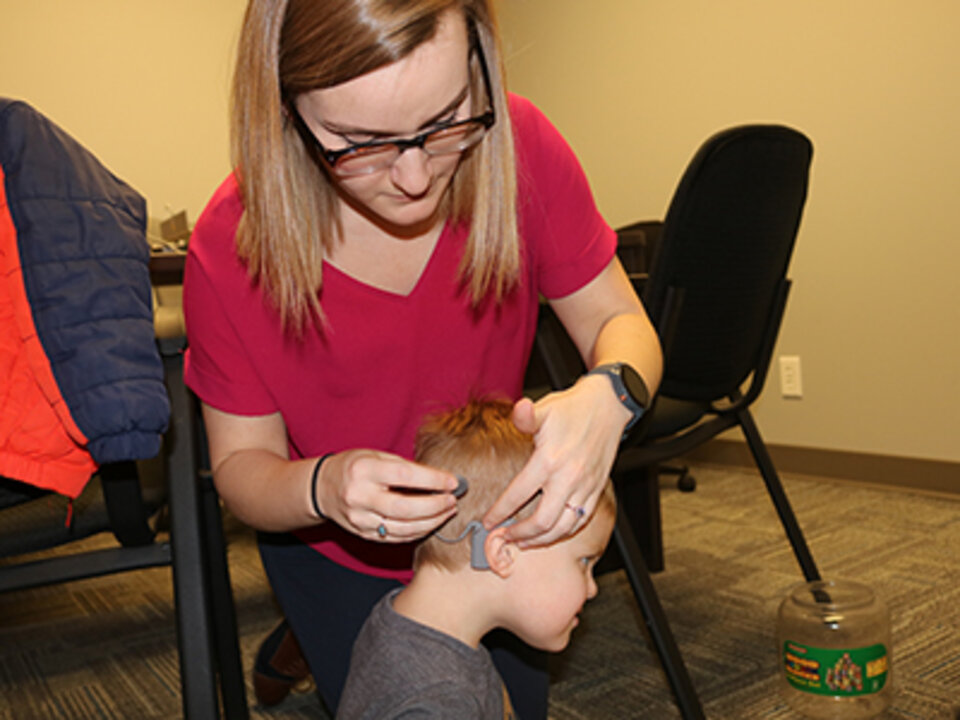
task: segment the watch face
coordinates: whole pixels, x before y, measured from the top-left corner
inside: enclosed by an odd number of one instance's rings
[[[639,405],[645,409],[649,407],[649,394],[644,382],[638,373],[630,365],[624,364],[621,367],[621,377],[628,392],[631,396]]]

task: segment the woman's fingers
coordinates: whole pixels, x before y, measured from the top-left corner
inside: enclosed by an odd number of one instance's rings
[[[421,538],[433,531],[444,523],[457,512],[454,508],[435,517],[416,520],[401,520],[388,517],[374,516],[371,522],[371,529],[364,533],[365,538],[380,542],[397,543],[411,542]]]
[[[564,510],[564,505],[544,493],[534,514],[522,521],[510,526],[507,530],[506,539],[518,543],[521,548],[536,545],[547,545],[555,541],[568,536],[573,532],[577,522],[576,516]]]
[[[609,396],[609,389],[598,384],[579,383],[568,390],[547,395],[536,403],[524,398],[515,404],[513,422],[519,429],[535,434],[535,450],[529,461],[485,515],[483,524],[489,529],[509,518],[539,492],[543,492],[534,513],[507,528],[507,537],[524,545],[548,544],[575,532],[586,523],[609,476],[622,426],[616,416],[602,411],[603,405],[597,401],[597,395]]]
[[[534,511],[531,515],[508,527],[506,537],[522,546],[550,544],[575,532],[585,518],[588,508],[571,500],[574,496],[582,496],[585,476],[577,463],[563,464],[552,472],[543,472],[536,453],[513,482],[522,481],[527,488],[526,497],[533,497],[538,491],[542,491]],[[529,472],[529,481],[523,475]],[[582,508],[584,512],[578,512],[577,508]]]
[[[456,508],[457,501],[452,492],[410,492],[407,488],[386,487],[380,501],[374,503],[374,510],[383,516],[391,519],[405,521],[428,520],[445,515]]]
[[[450,473],[414,463],[389,453],[365,450],[344,452],[341,470],[333,476],[339,477],[339,485],[335,490],[339,512],[338,522],[355,534],[368,539],[392,542],[404,542],[422,537],[447,520],[456,510],[456,499],[452,492],[457,486],[457,479]]]
[[[536,405],[531,399],[524,397],[516,402],[512,414],[512,420],[515,426],[522,432],[530,434],[536,434],[540,424],[536,411]]]
[[[412,541],[421,538],[441,525],[457,512],[457,502],[452,492],[438,492],[416,489],[424,487],[433,487],[434,483],[428,480],[424,483],[404,481],[404,485],[381,485],[381,497],[373,503],[372,520],[371,525],[373,529],[367,537],[383,542],[399,543]],[[424,470],[435,474],[440,472],[420,466]],[[448,484],[444,481],[444,487]]]
[[[523,468],[484,516],[483,523],[487,529],[491,529],[511,516],[539,490],[542,484],[542,473],[546,470],[540,466],[539,456],[535,453]],[[538,415],[535,403],[528,398],[522,398],[513,406],[512,421],[521,432],[536,435],[542,421],[542,415]]]
[[[380,471],[377,476],[380,483],[396,490],[415,493],[450,494],[457,486],[457,480],[455,476],[448,472],[409,461],[395,456],[389,467]]]
[[[510,517],[539,491],[542,485],[543,470],[535,452],[522,470],[511,482],[483,517],[483,524],[488,530],[494,528]]]

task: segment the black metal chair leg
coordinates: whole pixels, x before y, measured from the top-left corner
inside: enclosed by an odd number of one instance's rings
[[[184,718],[206,720],[220,716],[208,609],[210,605],[203,555],[204,534],[201,527],[200,498],[195,468],[195,442],[190,431],[191,404],[182,377],[182,356],[173,350],[164,353],[165,376],[171,403],[171,431],[167,434],[168,470],[170,480],[171,540],[173,556],[173,580],[176,603],[179,656]]]
[[[632,534],[642,552],[647,572],[658,572],[664,569],[661,520],[659,474],[657,465],[650,465],[626,472],[616,474],[614,478],[618,503],[631,523]]]
[[[218,497],[208,474],[201,474],[201,507],[206,538],[206,551],[209,564],[210,591],[213,602],[212,607],[217,609],[213,617],[218,665],[225,718],[229,720],[247,720],[249,716],[238,637],[236,615],[231,586]]]
[[[646,566],[643,555],[633,533],[627,516],[622,507],[618,507],[614,536],[630,583],[681,713],[683,720],[704,720],[705,716],[700,702],[679,651]]]
[[[809,549],[772,460],[749,410],[743,409],[737,413],[739,423],[774,504],[800,567],[807,582],[820,580],[821,576]]]

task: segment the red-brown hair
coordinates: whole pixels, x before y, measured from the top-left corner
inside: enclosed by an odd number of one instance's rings
[[[534,451],[533,437],[520,431],[512,421],[513,403],[497,399],[472,400],[463,407],[427,418],[418,431],[415,448],[415,459],[419,462],[465,477],[469,484],[466,494],[458,500],[458,513],[437,532],[423,540],[417,547],[414,565],[415,569],[427,562],[453,571],[469,562],[470,541],[448,543],[437,537],[458,538],[470,522],[481,519],[527,462]],[[612,484],[608,482],[596,512],[615,513],[616,504]],[[520,519],[529,515],[536,509],[537,496],[528,501],[513,517]]]

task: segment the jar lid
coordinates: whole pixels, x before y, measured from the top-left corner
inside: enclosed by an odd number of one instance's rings
[[[791,601],[809,611],[827,612],[849,610],[869,605],[875,601],[875,595],[872,589],[859,583],[845,580],[820,580],[800,584],[792,589],[789,596]]]

